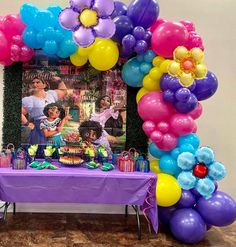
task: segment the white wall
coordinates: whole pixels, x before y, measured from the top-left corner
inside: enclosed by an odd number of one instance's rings
[[[161,10],[160,17],[170,20],[176,20],[187,19],[193,21],[197,28],[198,33],[203,37],[205,45],[205,61],[209,69],[215,73],[219,80],[219,88],[216,94],[210,99],[203,103],[204,113],[198,123],[198,133],[200,136],[202,145],[207,145],[212,147],[215,151],[217,160],[225,164],[228,172],[227,176],[220,184],[220,189],[228,193],[236,199],[235,181],[236,165],[236,135],[234,129],[236,117],[236,99],[235,94],[236,86],[235,81],[236,55],[236,19],[235,14],[236,4],[235,0],[164,0],[158,0]],[[24,211],[41,210],[51,210],[61,211],[65,210],[86,211],[88,207],[82,206],[68,206],[66,210],[64,206],[52,207],[49,209],[46,205],[44,208],[30,205],[23,205],[19,208]],[[11,0],[9,5],[8,1],[0,1],[0,15],[18,12],[21,5],[27,1],[20,0]],[[56,1],[48,0],[34,0],[29,2],[36,4],[40,7],[46,7],[51,4],[58,4],[63,7],[68,6],[69,1],[61,0]],[[112,208],[108,207],[90,207],[88,211],[99,211],[122,212],[123,208],[119,207]],[[0,83],[0,96],[2,99],[2,83]],[[2,81],[2,67],[0,73],[0,81]],[[2,103],[0,106],[0,112],[2,115]],[[131,1],[127,0],[123,2],[129,3]],[[2,129],[0,124],[0,134]]]

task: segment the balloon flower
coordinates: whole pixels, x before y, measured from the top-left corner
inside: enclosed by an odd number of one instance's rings
[[[207,73],[207,69],[205,65],[203,64],[202,63],[204,58],[204,54],[202,50],[199,48],[194,48],[189,51],[188,49],[183,46],[178,46],[174,51],[174,61],[171,62],[169,67],[168,72],[171,76],[177,76],[179,80],[181,85],[185,87],[190,87],[193,83],[195,78],[197,79],[201,79],[205,77]]]
[[[94,43],[96,37],[107,39],[111,38],[115,32],[115,25],[111,18],[114,9],[114,5],[113,0],[108,0],[104,1],[98,0],[70,0],[70,8],[67,8],[62,11],[59,16],[59,21],[63,28],[73,31],[73,36],[74,40],[79,46],[83,47],[87,47]]]
[[[182,189],[188,190],[194,188],[204,197],[207,199],[211,197],[212,194],[215,190],[215,184],[214,182],[222,179],[225,177],[226,173],[225,167],[220,163],[215,161],[214,156],[213,150],[207,147],[201,147],[194,153],[186,152],[180,153],[177,159],[177,164],[182,170],[178,177],[178,181]]]

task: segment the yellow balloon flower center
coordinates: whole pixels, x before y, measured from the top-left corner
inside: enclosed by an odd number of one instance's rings
[[[98,21],[98,19],[97,12],[93,10],[88,9],[84,9],[86,10],[83,10],[79,17],[80,22],[81,22],[84,27],[89,27],[97,25]]]
[[[181,68],[185,73],[189,73],[193,72],[193,71],[195,68],[195,64],[192,58],[186,58],[188,59],[183,59],[185,60],[181,61]]]

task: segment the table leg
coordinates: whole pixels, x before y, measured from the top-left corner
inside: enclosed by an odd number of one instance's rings
[[[137,228],[138,240],[141,240],[141,228],[140,219],[139,210],[139,206],[135,205],[132,205],[132,206],[136,213],[137,224]]]
[[[13,203],[13,215],[17,214],[16,213],[16,203]]]
[[[128,215],[128,205],[125,205],[125,216],[127,219]]]
[[[2,205],[0,209],[3,208],[4,208],[3,213],[2,215],[4,216],[2,218],[5,223],[7,216],[7,212],[8,208],[10,205],[10,203],[9,202],[5,202],[3,206]]]

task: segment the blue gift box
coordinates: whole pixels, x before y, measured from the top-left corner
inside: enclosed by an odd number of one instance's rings
[[[148,173],[150,170],[150,164],[149,160],[144,158],[144,157],[140,155],[136,161],[135,166],[135,170],[139,172],[144,172]]]

